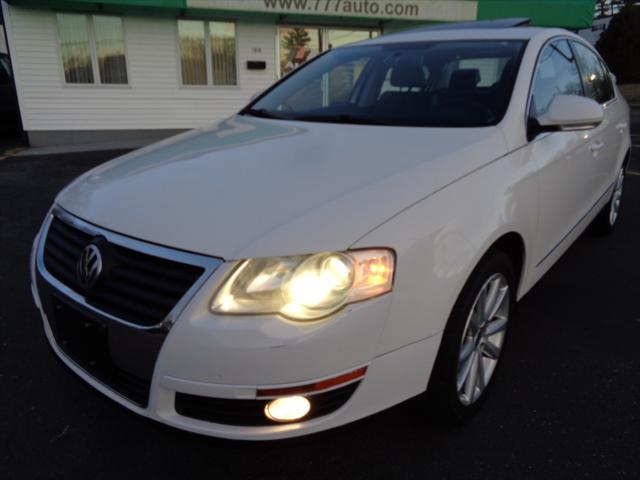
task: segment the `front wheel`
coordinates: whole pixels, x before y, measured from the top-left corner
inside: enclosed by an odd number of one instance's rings
[[[622,202],[625,173],[625,169],[624,167],[619,170],[615,183],[613,191],[610,200],[594,220],[591,226],[591,231],[598,235],[606,235],[612,233],[618,221]]]
[[[509,320],[513,314],[515,303],[516,279],[512,264],[508,256],[500,251],[489,252],[476,268],[465,285],[454,307],[444,332],[440,348],[428,388],[428,397],[434,405],[437,411],[455,423],[461,423],[467,420],[476,412],[484,398],[496,371],[505,342]]]

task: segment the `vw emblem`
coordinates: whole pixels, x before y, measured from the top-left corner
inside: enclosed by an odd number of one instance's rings
[[[77,279],[82,288],[88,289],[96,283],[102,271],[103,264],[100,249],[94,244],[88,244],[82,251],[76,265],[76,273]]]

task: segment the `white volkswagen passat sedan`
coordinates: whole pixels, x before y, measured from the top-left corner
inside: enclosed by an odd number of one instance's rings
[[[625,169],[630,150],[628,108],[605,64],[587,43],[565,30],[526,28],[415,30],[329,51],[282,79],[238,114],[214,126],[192,131],[118,158],[79,177],[58,196],[35,241],[32,263],[33,291],[51,347],[67,366],[97,389],[134,412],[189,431],[237,439],[274,439],[316,432],[367,416],[428,390],[424,400],[457,422],[470,417],[487,395],[514,313],[514,306],[590,224],[600,232],[612,231],[618,217]]]

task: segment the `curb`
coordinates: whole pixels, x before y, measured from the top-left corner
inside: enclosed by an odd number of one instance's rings
[[[28,147],[14,147],[16,148],[12,148],[2,151],[0,151],[0,161],[5,159],[16,155],[27,148]]]

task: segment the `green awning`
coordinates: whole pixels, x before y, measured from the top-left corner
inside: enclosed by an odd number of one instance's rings
[[[591,27],[594,18],[595,0],[479,0],[477,20],[517,17],[527,17],[531,19],[531,24],[535,26],[571,28],[578,29]]]
[[[554,26],[575,29],[590,27],[593,20],[595,0],[108,0],[104,1],[86,0],[8,0],[10,4],[55,9],[101,10],[107,12],[136,12],[159,15],[192,13],[231,16],[241,18],[310,22],[321,23],[325,21],[347,25],[365,22],[372,24],[394,24],[411,25],[438,22],[456,22],[515,17],[530,17],[534,26]]]

